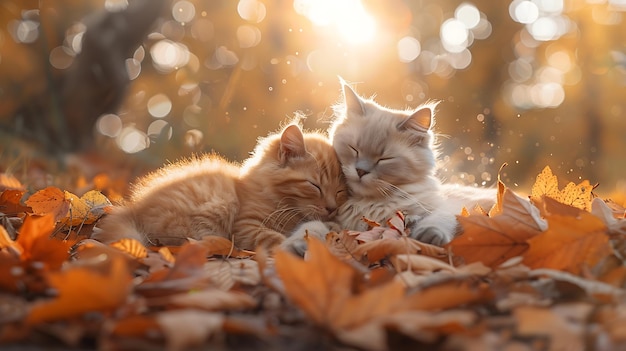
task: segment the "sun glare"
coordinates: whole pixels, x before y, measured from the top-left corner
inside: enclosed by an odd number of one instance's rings
[[[316,25],[322,27],[326,27],[336,31],[345,42],[353,44],[360,44],[368,42],[373,39],[376,29],[376,23],[373,17],[366,12],[360,0],[294,0],[294,7],[297,12],[303,15]]]

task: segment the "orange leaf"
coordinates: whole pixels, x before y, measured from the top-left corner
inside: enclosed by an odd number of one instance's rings
[[[16,293],[20,291],[21,284],[18,283],[22,277],[16,276],[14,269],[22,270],[20,263],[19,257],[11,253],[1,250],[0,251],[0,292],[2,290],[11,292]]]
[[[25,191],[19,190],[5,190],[0,196],[0,212],[13,215],[24,212],[30,212],[32,211],[29,207],[21,205],[21,199]]]
[[[229,240],[225,238],[217,236],[208,235],[203,237],[195,244],[205,247],[208,251],[206,256],[219,256],[241,258],[246,258],[254,256],[255,252],[246,250],[241,250],[235,247],[233,243]]]
[[[41,217],[33,216],[27,216],[19,232],[16,243],[21,246],[23,252],[21,257],[22,261],[41,262],[45,263],[48,267],[54,270],[59,269],[69,256],[69,249],[73,244],[73,242],[59,240],[49,237],[54,229],[54,221],[52,213]]]
[[[462,257],[467,264],[479,261],[490,267],[496,267],[510,258],[520,255],[526,251],[528,247],[527,240],[540,233],[546,228],[545,222],[539,216],[539,211],[526,200],[514,194],[510,189],[506,189],[503,195],[502,212],[492,217],[480,215],[473,215],[466,217],[458,216],[457,218],[463,229],[463,234],[457,237],[447,245],[452,251],[455,256]]]
[[[207,248],[196,243],[187,243],[181,247],[173,267],[160,270],[155,272],[136,287],[137,292],[145,296],[162,296],[198,288],[207,285],[209,277],[202,274],[204,265],[207,261],[206,256]]]
[[[20,257],[23,251],[21,246],[12,240],[4,227],[0,226],[0,250],[7,248],[9,249],[8,251],[16,257]]]
[[[595,266],[600,260],[611,253],[609,239],[606,233],[606,227],[601,220],[588,212],[579,210],[579,216],[547,215],[548,227],[547,231],[529,240],[529,249],[524,255],[524,263],[531,268],[548,268],[567,271],[578,275],[583,268],[589,268]]]
[[[26,324],[35,325],[46,322],[66,319],[79,316],[85,313],[93,311],[110,311],[122,305],[126,300],[132,285],[132,275],[123,257],[110,257],[109,271],[103,274],[87,266],[80,266],[72,267],[64,271],[48,274],[49,283],[58,291],[58,297],[48,301],[35,303],[26,319]]]
[[[399,254],[416,254],[418,253],[434,257],[445,257],[446,251],[442,248],[434,245],[423,243],[411,238],[404,237],[399,239],[392,239],[390,238],[374,240],[357,246],[354,252],[355,256],[362,261],[365,260],[370,263],[374,263],[391,256]]]
[[[426,288],[408,296],[402,306],[402,310],[408,309],[415,310],[425,310],[434,311],[452,308],[460,307],[467,304],[476,303],[493,300],[494,295],[488,284],[471,280],[463,281],[458,281],[453,280]]]
[[[309,239],[308,244],[307,259],[303,260],[285,251],[278,251],[275,256],[275,262],[277,273],[284,283],[286,295],[307,314],[314,323],[332,330],[337,330],[355,327],[377,317],[392,311],[404,294],[404,286],[400,281],[394,280],[386,284],[368,289],[358,295],[352,288],[352,282],[357,278],[358,272],[353,268],[330,253],[323,243],[316,239]]]
[[[50,213],[54,215],[55,222],[65,217],[69,209],[69,202],[65,197],[64,192],[58,188],[54,187],[48,187],[38,191],[29,197],[25,202],[25,204],[31,207],[35,215],[45,215]]]

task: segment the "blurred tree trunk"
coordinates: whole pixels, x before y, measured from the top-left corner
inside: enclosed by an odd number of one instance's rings
[[[88,149],[93,146],[93,128],[99,116],[105,113],[115,113],[121,104],[130,81],[126,69],[126,61],[140,45],[166,7],[167,0],[135,0],[130,2],[126,9],[114,12],[103,9],[88,15],[83,21],[86,27],[82,42],[82,48],[69,68],[57,74],[47,61],[50,50],[63,42],[66,28],[58,28],[57,24],[63,10],[58,2],[40,2],[42,35],[46,77],[48,83],[48,89],[32,99],[28,99],[15,114],[15,124],[20,126],[23,136],[37,142],[49,153],[60,156],[64,153]]]

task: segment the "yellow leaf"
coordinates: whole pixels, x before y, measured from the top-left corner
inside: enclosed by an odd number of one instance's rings
[[[560,196],[557,200],[565,204],[581,209],[588,211],[591,209],[592,191],[594,187],[590,184],[588,180],[584,180],[584,181],[577,185],[572,182],[568,183],[566,187],[561,191]]]
[[[77,196],[65,190],[65,197],[69,203],[69,210],[65,218],[65,224],[74,226],[82,223],[87,224],[90,219],[90,210],[88,205],[81,199]]]
[[[562,190],[559,190],[557,177],[553,175],[549,166],[546,166],[542,172],[537,176],[536,181],[531,190],[531,199],[536,203],[541,203],[541,197],[544,195],[564,204],[572,206],[590,212],[592,196],[592,191],[594,186],[590,185],[589,181],[585,180],[578,184],[571,182],[566,185]]]
[[[143,244],[138,241],[134,239],[126,238],[117,241],[110,244],[110,246],[120,250],[131,255],[136,258],[143,258],[147,257],[148,253],[147,248]]]
[[[86,193],[80,198],[74,194],[67,191],[65,191],[65,197],[70,205],[69,210],[65,218],[66,224],[74,226],[82,224],[92,224],[100,218],[106,211],[108,207],[112,206],[111,202],[102,194],[98,190],[93,190]]]

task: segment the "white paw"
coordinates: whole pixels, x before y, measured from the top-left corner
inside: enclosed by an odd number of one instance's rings
[[[305,238],[308,234],[309,237],[316,237],[324,242],[327,233],[330,231],[329,227],[326,223],[319,221],[309,221],[311,222],[306,222],[297,227],[287,239],[281,244],[281,248],[287,251],[303,256],[307,249],[307,243]]]

